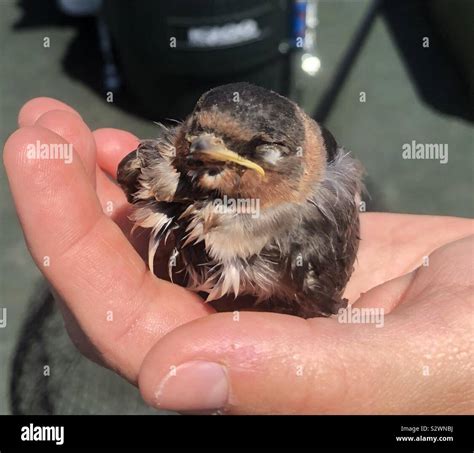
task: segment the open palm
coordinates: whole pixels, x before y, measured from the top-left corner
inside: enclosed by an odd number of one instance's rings
[[[194,293],[151,275],[143,259],[145,238],[139,235],[130,240],[129,206],[120,188],[109,177],[115,175],[118,162],[139,143],[129,132],[112,129],[90,131],[77,112],[63,103],[46,97],[29,100],[19,114],[19,128],[5,143],[4,160],[15,204],[31,255],[51,285],[62,310],[70,336],[85,355],[109,367],[140,387],[145,400],[156,407],[186,411],[216,411],[235,413],[374,413],[473,412],[471,332],[473,328],[472,286],[473,222],[456,218],[370,213],[361,215],[362,238],[355,271],[345,292],[353,307],[380,307],[386,311],[383,329],[370,324],[342,324],[335,318],[300,319],[292,316],[259,312],[217,313]],[[28,159],[27,146],[38,141],[45,144],[72,143],[75,155],[71,164],[58,160]]]

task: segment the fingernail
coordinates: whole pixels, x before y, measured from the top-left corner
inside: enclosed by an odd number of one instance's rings
[[[179,411],[204,411],[217,410],[223,408],[227,403],[229,391],[229,385],[226,372],[223,366],[217,363],[202,361],[191,361],[179,365],[175,370],[171,370],[163,380],[161,381],[155,394],[157,405],[162,408]]]

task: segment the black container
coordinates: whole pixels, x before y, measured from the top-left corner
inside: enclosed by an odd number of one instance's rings
[[[104,4],[104,15],[109,27],[118,61],[128,90],[143,110],[154,119],[165,117],[182,118],[190,112],[198,97],[205,91],[217,85],[235,81],[247,81],[287,94],[289,79],[289,56],[284,52],[288,39],[291,7],[289,1],[265,0],[137,0],[106,0]]]

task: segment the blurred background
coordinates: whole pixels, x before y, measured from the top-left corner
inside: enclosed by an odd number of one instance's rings
[[[249,81],[278,91],[296,100],[309,114],[326,125],[342,145],[351,150],[367,168],[367,210],[473,217],[474,210],[474,127],[474,2],[470,0],[406,0],[392,1],[352,0],[175,0],[171,2],[159,0],[0,0],[0,140],[2,144],[16,127],[17,114],[22,104],[33,97],[48,96],[60,99],[77,109],[91,128],[112,127],[125,129],[142,138],[153,138],[158,131],[153,122],[185,118],[202,91],[229,81]],[[0,413],[74,414],[157,413],[144,406],[136,390],[111,373],[85,360],[77,353],[64,332],[62,322],[25,247],[2,166],[0,172],[0,320],[5,307],[8,321],[0,331]],[[443,164],[438,160],[403,160],[402,145],[412,143],[448,145],[448,162]],[[43,376],[43,365],[51,366],[50,376]]]

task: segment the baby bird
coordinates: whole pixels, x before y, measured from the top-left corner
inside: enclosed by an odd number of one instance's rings
[[[207,294],[207,301],[214,301],[225,296],[252,296],[253,308],[304,317],[329,316],[348,305],[342,294],[352,273],[359,242],[359,220],[358,209],[363,169],[359,162],[337,144],[333,136],[308,116],[292,101],[274,92],[246,83],[234,83],[215,88],[202,95],[191,114],[185,121],[170,129],[163,126],[161,136],[155,140],[145,140],[119,164],[117,179],[129,201],[136,206],[132,218],[137,226],[150,229],[149,266],[152,272],[156,249],[171,236],[174,246],[169,255],[169,273],[172,280],[181,274],[182,284],[193,290]]]

